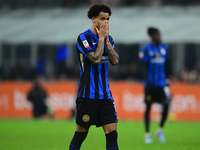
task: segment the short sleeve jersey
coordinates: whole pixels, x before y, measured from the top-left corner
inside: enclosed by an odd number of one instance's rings
[[[166,75],[165,71],[166,61],[170,59],[169,48],[167,45],[160,44],[157,46],[154,45],[150,43],[142,47],[141,48],[139,52],[139,61],[142,62],[146,63],[147,80],[146,78],[145,81],[145,86],[146,88],[148,84],[147,83],[153,84],[155,88],[156,87],[165,87],[166,85]]]
[[[79,63],[80,73],[80,81],[79,83],[77,96],[78,98],[97,99],[113,99],[111,93],[109,85],[108,76],[108,54],[106,44],[104,44],[104,52],[101,59],[100,65],[93,65],[87,57],[88,53],[95,52],[98,44],[99,37],[94,34],[89,28],[88,30],[80,34],[77,39],[77,51]],[[110,35],[109,36],[110,42],[114,49],[114,41]]]

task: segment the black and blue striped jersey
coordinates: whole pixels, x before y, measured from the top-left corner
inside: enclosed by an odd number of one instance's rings
[[[161,44],[160,44],[157,46],[150,43],[142,47],[139,52],[139,60],[140,62],[144,62],[146,65],[146,78],[144,83],[146,88],[147,87],[149,82],[151,84],[155,87],[164,87],[167,85],[166,80],[167,77],[166,72],[166,64],[169,59],[170,59],[169,48],[167,45]]]
[[[108,76],[108,55],[107,51],[106,42],[104,48],[104,52],[101,59],[100,65],[93,65],[90,61],[86,56],[91,52],[95,52],[98,43],[99,37],[94,34],[89,28],[88,30],[80,34],[77,39],[77,51],[79,63],[80,71],[80,80],[78,88],[77,98],[98,99],[113,99],[111,93],[109,85]],[[109,36],[110,42],[114,49],[114,41],[110,35]]]

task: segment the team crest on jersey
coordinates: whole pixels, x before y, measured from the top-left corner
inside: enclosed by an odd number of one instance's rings
[[[166,51],[163,47],[161,50],[161,54],[164,55],[166,55]]]
[[[83,44],[85,48],[86,48],[90,47],[86,39],[85,41],[84,39]]]
[[[156,57],[160,58],[158,57],[161,57],[161,55],[162,54],[158,53],[157,52]]]

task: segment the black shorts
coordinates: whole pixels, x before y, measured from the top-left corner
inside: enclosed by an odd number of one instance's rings
[[[96,127],[99,127],[108,124],[113,123],[118,123],[116,110],[115,108],[114,101],[113,101],[109,99],[101,100],[87,99],[83,99],[77,98],[76,103],[77,114],[76,117],[76,123],[79,125],[85,126],[96,125]]]
[[[159,87],[157,88],[153,87],[149,87],[145,88],[145,103],[151,103],[156,102],[161,103],[166,100],[169,100],[170,102],[171,98],[171,94],[170,90],[168,86],[164,87]]]

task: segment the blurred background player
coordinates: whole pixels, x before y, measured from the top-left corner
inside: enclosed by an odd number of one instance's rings
[[[85,139],[88,133],[89,129],[91,125],[96,125],[96,127],[102,127],[105,133],[106,139],[106,150],[118,150],[117,138],[118,136],[116,129],[118,120],[113,98],[110,90],[108,78],[108,61],[113,65],[117,65],[119,58],[118,54],[114,51],[114,41],[109,34],[109,19],[111,15],[111,10],[107,5],[101,4],[96,4],[89,8],[88,14],[88,18],[92,20],[92,28],[82,33],[78,36],[77,43],[77,50],[79,62],[80,70],[80,80],[78,88],[77,98],[76,103],[77,112],[76,119],[76,131],[70,145],[69,149],[71,150],[80,149],[82,143]]]
[[[163,131],[164,124],[166,120],[168,113],[169,109],[169,105],[171,98],[169,87],[168,88],[170,73],[170,58],[169,49],[167,45],[162,44],[161,35],[160,31],[156,28],[152,27],[150,27],[147,32],[150,37],[151,41],[151,43],[149,43],[142,47],[139,52],[139,60],[141,63],[143,68],[145,81],[144,83],[145,91],[145,100],[146,108],[144,117],[145,125],[145,130],[146,132],[144,142],[148,144],[148,143],[152,143],[153,141],[151,137],[149,129],[150,121],[150,112],[153,102],[156,102],[161,104],[163,108],[162,112],[162,116],[160,122],[159,128],[156,132],[156,136],[157,136],[160,142],[164,143],[166,140]]]
[[[36,120],[36,118],[41,118],[45,116],[46,115],[48,115],[48,117],[53,118],[53,115],[51,109],[47,106],[46,102],[47,98],[47,95],[45,91],[42,87],[38,81],[36,81],[33,83],[33,87],[30,91],[27,98],[33,105],[33,116]]]

